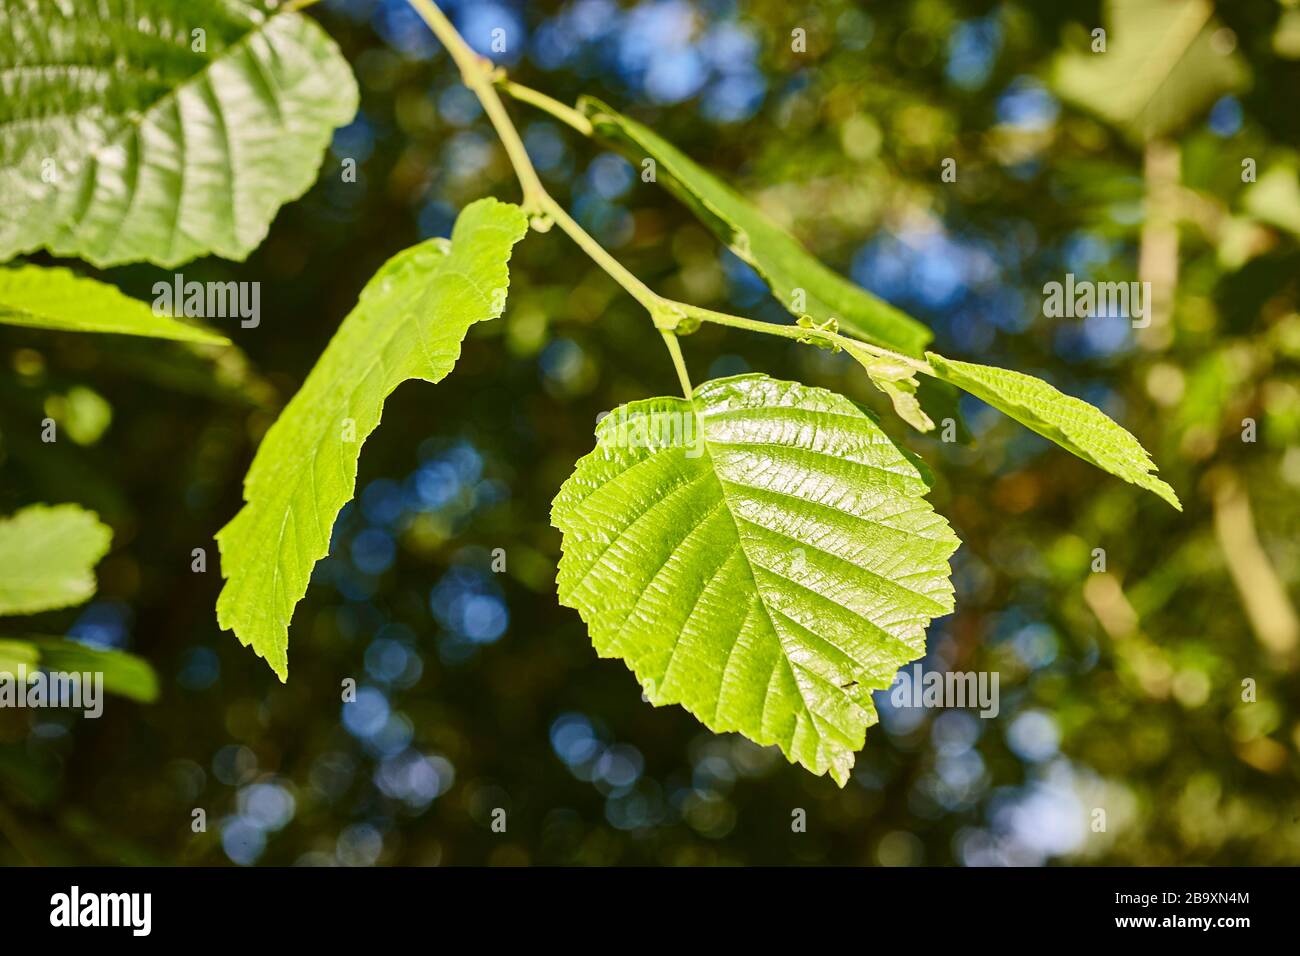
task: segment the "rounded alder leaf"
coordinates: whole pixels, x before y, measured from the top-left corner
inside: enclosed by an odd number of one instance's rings
[[[751,374],[706,382],[691,399],[659,398],[624,405],[599,423],[597,448],[581,460],[553,503],[552,523],[564,533],[558,580],[560,600],[580,612],[600,656],[624,658],[655,705],[679,703],[714,731],[738,731],[761,745],[777,744],[789,760],[844,784],[875,714],[870,694],[890,685],[899,667],[923,655],[928,622],[954,608],[948,560],[960,541],[924,498],[929,486],[915,464],[891,442],[875,420],[845,398],[825,390]]]

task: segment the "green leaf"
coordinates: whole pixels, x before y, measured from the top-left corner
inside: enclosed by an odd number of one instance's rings
[[[124,295],[112,285],[76,275],[68,269],[23,265],[13,268],[0,268],[0,323],[63,331],[111,333],[215,344],[229,344],[227,339],[215,333],[179,322],[169,317],[155,314],[149,305]]]
[[[0,614],[27,614],[79,604],[91,597],[95,590],[94,565],[107,553],[111,540],[111,530],[100,522],[94,513],[72,504],[30,506],[5,519],[0,519]]]
[[[654,705],[681,704],[714,731],[738,731],[759,744],[777,744],[790,760],[844,784],[875,714],[870,692],[890,686],[899,667],[923,655],[925,627],[954,608],[948,559],[960,542],[924,499],[929,488],[916,467],[894,446],[875,421],[845,398],[824,390],[750,374],[705,383],[691,399],[660,398],[624,405],[599,423],[597,449],[582,459],[553,502],[552,523],[564,534],[558,581],[560,601],[580,612],[599,656],[624,658]]]
[[[68,673],[102,673],[105,690],[144,703],[151,703],[156,700],[159,691],[157,677],[149,663],[136,655],[113,649],[93,647],[80,642],[58,637],[32,637],[17,643],[26,643],[38,659],[38,666],[44,670]]]
[[[1141,143],[1172,134],[1192,120],[1224,94],[1242,86],[1248,74],[1238,55],[1217,45],[1212,37],[1221,29],[1209,0],[1111,0],[1105,4],[1106,51],[1077,50],[1062,54],[1054,65],[1051,81],[1055,90],[1063,97],[1118,127],[1130,140]]]
[[[849,345],[849,352],[865,369],[874,385],[889,397],[896,413],[907,423],[923,433],[934,429],[934,423],[923,409],[918,397],[919,384],[914,370],[904,362],[886,357],[874,356]]]
[[[654,158],[657,177],[711,229],[736,255],[759,271],[778,300],[796,316],[809,315],[819,326],[835,317],[840,326],[882,346],[917,356],[933,336],[926,326],[827,268],[795,239],[728,186],[643,125],[629,119],[593,97],[581,97],[578,105],[599,135],[618,146],[638,164],[643,157]]]
[[[972,394],[1086,461],[1126,481],[1153,492],[1180,511],[1182,507],[1174,490],[1154,474],[1157,468],[1146,451],[1134,436],[1091,404],[1063,393],[1041,379],[1011,370],[950,360],[933,353],[926,353],[931,366],[940,378]]]
[[[517,206],[486,198],[466,206],[455,224],[451,241],[433,239],[401,252],[386,263],[364,288],[356,308],[346,317],[306,381],[264,438],[244,483],[245,506],[217,536],[226,583],[217,601],[218,622],[264,658],[282,680],[287,679],[288,626],[296,605],[305,594],[314,564],[327,553],[335,517],[354,492],[360,446],[378,424],[386,396],[411,378],[437,383],[453,369],[469,326],[501,315],[509,282],[507,266],[513,246],[527,232],[527,218]]]
[[[0,78],[0,196],[0,261],[40,248],[103,266],[145,260],[169,267],[209,253],[240,260],[260,244],[279,206],[302,195],[313,182],[334,129],[350,121],[358,105],[355,79],[336,45],[313,21],[298,13],[273,14],[262,0],[99,0],[94,3],[0,0]]]
[[[0,675],[7,674],[17,675],[22,667],[30,672],[39,665],[39,652],[30,642],[11,639],[0,639]]]
[[[114,649],[98,648],[68,639],[55,637],[33,637],[20,639],[0,639],[0,674],[18,675],[20,666],[30,674],[39,668],[47,671],[67,673],[102,673],[105,690],[144,703],[152,703],[158,696],[158,681],[153,668],[144,660],[132,654]]]

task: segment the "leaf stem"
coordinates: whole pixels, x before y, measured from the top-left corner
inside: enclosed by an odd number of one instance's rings
[[[660,313],[656,320],[662,330],[673,330],[682,316],[756,332],[807,341],[811,338],[819,338],[845,349],[879,357],[887,357],[905,364],[917,371],[929,375],[935,374],[928,363],[875,345],[844,333],[799,326],[787,326],[757,321],[662,298],[658,302]],[[541,92],[510,80],[500,73],[495,83],[501,90],[516,100],[535,107],[563,122],[584,136],[593,137],[594,129],[589,119],[579,111]]]
[[[496,82],[497,87],[517,101],[529,104],[549,114],[585,136],[591,137],[594,132],[593,125],[587,117],[576,109],[565,104],[543,93],[500,76]]]
[[[463,82],[477,97],[492,123],[507,153],[523,191],[522,210],[532,218],[533,228],[545,232],[550,227],[546,208],[549,198],[528,156],[525,148],[496,91],[492,81],[493,65],[468,46],[453,25],[432,0],[406,0],[426,23],[449,53],[459,69]]]
[[[660,332],[672,358],[685,399],[692,399],[693,391],[691,383],[677,336],[674,332],[661,328]]]
[[[470,48],[433,0],[406,0],[445,46],[460,70],[464,84],[473,91],[484,108],[506,150],[524,194],[523,207],[538,231],[546,231],[554,221],[591,259],[650,313],[666,344],[685,396],[691,398],[692,388],[678,339],[678,328],[683,319],[692,319],[808,342],[815,338],[848,350],[897,360],[924,374],[935,375],[929,364],[828,329],[762,322],[683,303],[660,296],[628,270],[575,221],[542,185],[522,142],[497,93],[498,87],[514,98],[546,112],[588,137],[594,133],[591,122],[578,111],[540,92],[511,81]]]
[[[845,334],[825,329],[795,325],[785,325],[754,320],[683,303],[667,302],[668,306],[676,308],[689,317],[715,324],[742,329],[758,333],[805,341],[816,338],[853,352],[859,352],[878,357],[884,357],[900,362],[921,373],[934,376],[934,371],[928,363]]]
[[[554,221],[601,268],[645,308],[663,336],[686,397],[690,398],[692,390],[676,335],[664,327],[664,314],[674,311],[667,301],[654,292],[620,263],[583,229],[545,189],[528,156],[525,148],[496,91],[495,82],[508,83],[489,61],[475,53],[432,0],[406,0],[435,34],[457,64],[464,82],[482,104],[506,150],[524,194],[523,208],[538,231],[547,231]],[[533,100],[535,106],[550,98],[537,93]],[[550,101],[556,109],[568,110],[556,101]],[[582,115],[571,111],[576,118]]]
[[[556,200],[543,190],[542,199],[543,208],[572,240],[599,266],[654,316],[664,307],[665,301],[622,265],[576,222]]]

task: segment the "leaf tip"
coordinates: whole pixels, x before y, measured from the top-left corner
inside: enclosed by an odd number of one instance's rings
[[[1169,484],[1158,478],[1151,476],[1150,481],[1145,487],[1165,501],[1180,513],[1184,511],[1182,504],[1174,489]]]

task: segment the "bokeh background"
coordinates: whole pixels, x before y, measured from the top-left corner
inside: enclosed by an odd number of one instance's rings
[[[1001,714],[893,708],[886,693],[850,783],[842,790],[733,735],[713,736],[680,708],[651,709],[623,663],[597,660],[576,613],[556,604],[549,501],[592,439],[597,414],[624,401],[677,391],[671,364],[646,316],[557,230],[517,246],[506,316],[472,331],[457,371],[439,386],[403,385],[363,452],[358,488],[292,625],[288,685],[213,620],[220,580],[212,534],[238,510],[242,475],[276,410],[294,391],[376,267],[409,243],[447,233],[458,208],[479,195],[519,198],[510,168],[481,111],[425,27],[400,0],[327,0],[310,8],[353,61],[363,93],[357,121],[338,132],[315,189],[280,213],[264,246],[243,265],[212,259],[186,266],[185,278],[262,282],[261,327],[229,330],[240,349],[217,354],[156,342],[0,329],[0,514],[34,501],[76,501],[99,512],[116,534],[92,603],[20,624],[133,651],[154,664],[165,689],[151,707],[113,698],[97,722],[57,712],[0,712],[0,862],[219,864],[1300,864],[1300,703],[1295,602],[1300,575],[1300,184],[1300,5],[1294,0],[1121,4],[928,0],[869,3],[678,0],[446,3],[464,37],[484,53],[501,27],[511,76],[567,102],[588,91],[644,121],[745,192],[834,267],[933,326],[941,353],[1033,372],[1105,409],[1147,445],[1186,505],[1183,514],[1072,457],[972,399],[963,406],[974,443],[953,445],[894,429],[937,473],[934,501],[965,542],[954,560],[958,612],[931,627],[926,669],[998,671]],[[507,104],[549,189],[619,258],[659,291],[703,305],[788,322],[756,276],[630,163],[521,104]],[[827,386],[882,412],[881,397],[846,356],[709,327],[682,342],[695,380],[753,369]],[[1070,273],[1095,280],[1152,281],[1159,309],[1150,329],[1134,330],[1126,316],[1046,319],[1041,287]],[[166,271],[139,265],[104,276],[142,299]],[[52,413],[72,440],[41,445],[35,420]],[[1089,51],[1096,27],[1107,29],[1110,61]],[[207,549],[207,573],[191,572],[192,548]],[[342,182],[343,159],[358,160],[357,183]],[[940,181],[944,158],[957,160],[957,182]],[[359,685],[355,704],[339,700],[345,678]],[[494,808],[507,810],[506,833],[489,828]],[[494,548],[505,549],[507,573],[491,572]],[[193,809],[206,810],[207,832],[192,833]]]

